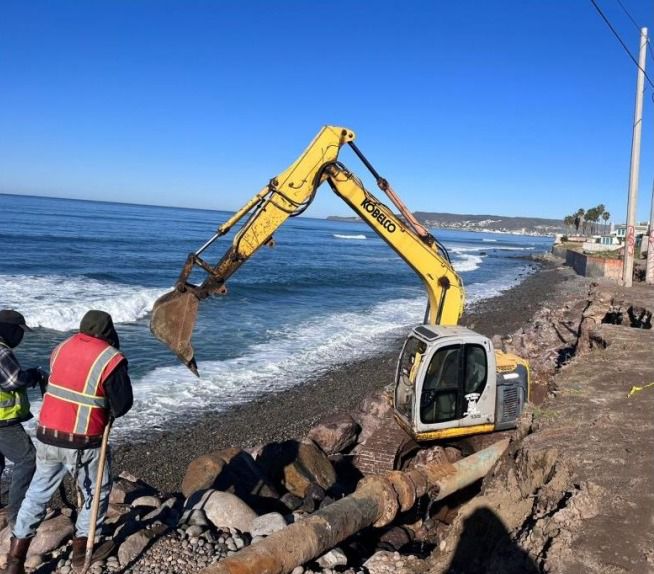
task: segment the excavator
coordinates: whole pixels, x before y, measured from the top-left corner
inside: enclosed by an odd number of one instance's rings
[[[326,125],[290,167],[272,179],[238,211],[219,227],[210,239],[188,257],[173,290],[160,297],[154,304],[150,330],[197,376],[198,371],[191,340],[200,301],[212,295],[226,293],[226,280],[261,247],[274,245],[273,234],[286,221],[303,213],[315,198],[318,189],[324,182],[405,261],[423,281],[427,291],[428,301],[423,323],[414,327],[406,338],[397,365],[394,388],[394,416],[401,429],[417,442],[464,437],[514,428],[529,396],[529,366],[523,358],[495,349],[490,339],[458,324],[464,308],[464,288],[444,246],[418,221],[354,143],[355,135],[351,129]],[[399,216],[366,189],[360,179],[339,160],[339,151],[348,145],[376,180],[377,185],[399,211]],[[201,258],[202,253],[248,215],[223,256],[214,266]],[[200,285],[189,283],[189,276],[196,267],[208,274]]]

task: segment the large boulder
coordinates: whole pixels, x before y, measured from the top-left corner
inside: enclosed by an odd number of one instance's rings
[[[39,527],[28,551],[28,555],[41,555],[49,553],[63,544],[66,540],[72,536],[74,529],[71,519],[63,514],[60,514],[48,520],[44,521]]]
[[[252,537],[259,536],[268,536],[273,533],[286,527],[286,522],[283,516],[277,512],[273,512],[258,517],[253,520],[250,532]]]
[[[203,510],[206,516],[216,528],[235,528],[242,532],[250,532],[254,520],[256,519],[257,515],[245,502],[233,494],[212,489],[201,492],[197,492],[188,499],[186,505],[186,509]]]
[[[327,456],[313,441],[306,440],[298,443],[295,458],[283,468],[283,486],[291,493],[305,498],[315,485],[326,491],[333,486],[337,478],[335,470]]]
[[[336,473],[328,457],[313,441],[308,440],[300,441],[291,440],[280,443],[272,443],[266,446],[259,458],[259,462],[272,480],[282,485],[287,491],[296,496],[304,499],[312,484],[316,484],[326,491],[336,482]]]
[[[63,544],[66,540],[72,536],[74,528],[71,519],[63,514],[58,514],[53,517],[41,523],[31,544],[28,551],[28,556],[34,556],[46,554],[54,550]],[[9,526],[0,533],[0,554],[4,554],[8,553],[9,549],[11,534]]]
[[[139,557],[151,542],[166,531],[166,526],[157,525],[151,529],[141,529],[128,536],[118,549],[118,559],[121,567],[124,568],[138,557]]]
[[[215,482],[222,472],[226,464],[219,452],[199,456],[188,465],[182,482],[181,489],[183,495],[188,498],[198,491],[204,490],[212,488]]]
[[[250,506],[265,511],[278,507],[278,493],[270,483],[262,470],[248,452],[235,448],[230,448],[204,455],[193,460],[187,468],[182,484],[182,493],[188,498],[196,492],[211,489],[219,490],[232,493],[242,499]]]
[[[332,417],[311,429],[306,437],[313,441],[328,455],[332,455],[346,450],[355,444],[360,428],[350,415],[345,414]]]
[[[326,569],[332,569],[338,566],[347,566],[347,558],[345,554],[341,549],[337,547],[329,551],[317,559],[316,562],[321,568]]]
[[[360,431],[357,440],[359,444],[365,443],[369,437],[373,435],[389,417],[392,417],[392,397],[388,391],[380,391],[364,398],[356,410],[352,414],[353,419],[360,427]]]
[[[113,482],[109,500],[110,504],[130,504],[140,497],[147,496],[155,494],[155,489],[143,482],[137,480],[136,482],[128,479],[119,477]]]

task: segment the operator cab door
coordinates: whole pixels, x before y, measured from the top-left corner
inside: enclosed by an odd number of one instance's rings
[[[441,341],[429,349],[422,363],[422,369],[417,381],[415,400],[415,429],[419,433],[462,427],[492,424],[494,420],[495,408],[495,365],[494,354],[488,340],[481,336],[475,338],[474,342],[456,338]]]

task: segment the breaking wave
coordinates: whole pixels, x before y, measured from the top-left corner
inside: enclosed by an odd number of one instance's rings
[[[473,271],[479,268],[483,260],[482,255],[474,255],[473,253],[481,250],[484,248],[458,247],[450,247],[448,250],[451,255],[453,255],[452,260],[453,265],[458,273]]]
[[[134,322],[144,317],[151,309],[154,302],[165,290],[98,280],[81,277],[69,277],[58,275],[35,276],[25,275],[0,275],[1,307],[15,308],[25,315],[28,325],[32,327],[43,327],[59,331],[66,331],[78,328],[80,319],[88,309],[98,309],[110,313],[115,323],[127,323]]]
[[[333,237],[338,239],[355,240],[363,240],[367,239],[366,235],[362,234],[350,234],[352,235],[344,234],[333,234]]]

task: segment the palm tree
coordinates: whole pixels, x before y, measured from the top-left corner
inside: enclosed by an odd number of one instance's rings
[[[582,230],[583,230],[583,226],[585,210],[581,208],[577,210],[577,211],[574,215],[574,223],[576,230],[577,233],[579,233],[579,227],[582,226]]]
[[[592,235],[594,230],[593,225],[598,219],[599,216],[597,212],[597,207],[593,207],[586,210],[585,218],[590,224],[590,234]]]
[[[575,223],[575,216],[573,215],[567,215],[563,220],[563,222],[565,226],[567,231],[570,232]]]
[[[604,204],[600,204],[595,208],[597,212],[596,215],[595,222],[598,222],[600,218],[601,218],[605,210],[605,206]],[[599,230],[598,228],[598,232],[599,234]]]
[[[608,211],[604,211],[602,214],[602,219],[604,220],[605,224],[605,234],[606,234],[608,229],[607,224],[608,220],[610,219],[611,215]]]

